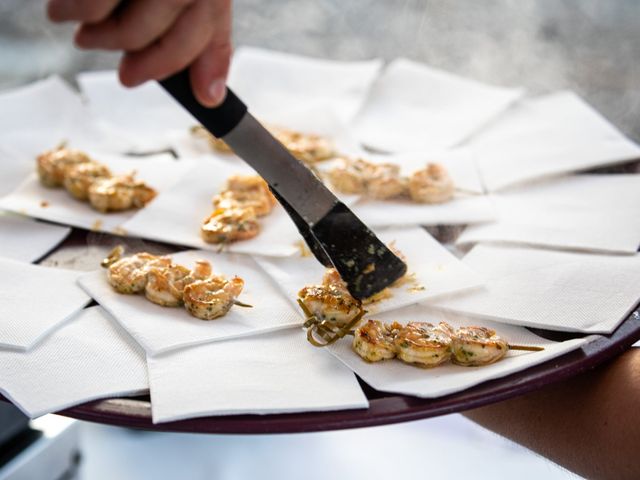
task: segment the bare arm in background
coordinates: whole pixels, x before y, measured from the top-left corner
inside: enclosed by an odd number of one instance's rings
[[[528,395],[467,412],[466,416],[477,423],[522,445],[587,478],[640,479],[640,348],[632,348],[619,357],[601,367],[559,384],[554,384]]]
[[[73,21],[79,23],[74,42],[81,48],[123,51],[119,72],[121,82],[126,86],[136,86],[148,80],[165,78],[189,65],[192,86],[199,101],[206,106],[215,106],[223,100],[231,53],[231,0],[49,0],[47,7],[48,16],[52,21],[59,22]]]

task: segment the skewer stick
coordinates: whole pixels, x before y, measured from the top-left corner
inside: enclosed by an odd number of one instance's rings
[[[237,300],[235,300],[234,299],[233,304],[239,307],[248,308],[253,308],[253,305],[248,304],[241,302]]]
[[[543,351],[544,347],[535,346],[515,345],[508,345],[508,348],[511,350],[532,351]]]

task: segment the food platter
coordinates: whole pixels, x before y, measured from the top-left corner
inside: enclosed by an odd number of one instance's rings
[[[203,433],[235,433],[254,434],[310,432],[346,429],[381,425],[416,420],[463,411],[522,395],[553,383],[561,381],[593,368],[617,356],[640,338],[640,309],[637,305],[630,315],[611,335],[603,336],[565,355],[517,373],[479,385],[459,393],[433,399],[423,399],[379,392],[360,382],[370,404],[368,409],[289,414],[216,416],[156,424],[152,424],[150,400],[148,396],[107,399],[88,403],[58,412],[62,415],[82,420],[146,430]],[[142,240],[117,237],[75,229],[67,240],[41,262],[46,265],[80,269],[92,268],[105,252],[118,242],[140,244]],[[556,340],[564,340],[577,336],[572,334],[535,330],[538,335]],[[160,252],[177,249],[172,246],[144,241],[145,247]]]

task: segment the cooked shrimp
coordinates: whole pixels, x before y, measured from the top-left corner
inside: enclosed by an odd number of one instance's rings
[[[335,153],[335,149],[331,141],[326,138],[316,134],[303,133],[279,127],[269,127],[272,133],[296,158],[304,163],[313,164],[326,160],[333,157]]]
[[[69,149],[63,147],[44,152],[37,157],[37,170],[39,178],[42,184],[49,187],[57,187],[62,186],[66,175],[67,168],[73,165],[91,161],[90,157],[82,151]]]
[[[410,177],[408,183],[409,192],[411,199],[417,202],[430,204],[443,203],[451,199],[454,194],[454,185],[453,181],[444,167],[439,164],[429,163],[426,168],[414,172]]]
[[[232,208],[236,206],[248,207],[252,207],[258,216],[263,216],[269,214],[277,202],[275,198],[269,189],[268,184],[259,175],[235,175],[228,178],[226,190],[215,196],[213,203],[216,208]]]
[[[458,365],[471,366],[478,366],[490,364],[499,360],[505,356],[509,348],[508,343],[503,339],[493,330],[485,327],[470,326],[458,328],[455,332],[452,343],[452,361]]]
[[[157,266],[148,268],[148,279],[145,288],[145,295],[148,300],[159,305],[170,307],[176,307],[181,305],[183,300],[183,292],[186,285],[195,281],[191,271],[187,268],[181,265],[175,264],[171,264],[167,266]]]
[[[259,233],[260,229],[255,212],[252,207],[244,208],[216,209],[209,217],[205,219],[201,227],[201,235],[204,241],[208,243],[226,243],[253,238]]]
[[[183,297],[184,304],[187,310],[195,317],[205,320],[211,320],[217,318],[226,314],[233,305],[235,300],[240,294],[244,286],[244,281],[238,277],[228,280],[221,276],[214,276],[206,280],[198,280],[191,283],[184,288]]]
[[[217,138],[213,135],[201,125],[192,126],[190,130],[193,135],[198,136],[207,140],[211,149],[220,153],[232,153],[232,149],[228,146],[224,140]]]
[[[347,194],[362,194],[366,193],[367,185],[367,180],[370,175],[372,164],[361,159],[352,159],[345,157],[339,159],[338,165],[328,171],[328,178],[333,187],[339,192]]]
[[[95,161],[91,161],[73,165],[68,168],[63,183],[67,191],[74,197],[80,200],[87,200],[89,188],[97,179],[110,178],[111,174],[110,170],[105,166]]]
[[[400,325],[386,325],[377,320],[368,320],[365,324],[356,329],[352,345],[353,350],[365,360],[371,362],[394,358],[396,355],[396,348],[394,344],[394,338],[396,333],[393,328]]]
[[[370,170],[367,180],[367,196],[376,199],[383,200],[401,196],[407,193],[407,180],[400,175],[400,166],[388,163],[374,165]]]
[[[300,300],[311,314],[319,321],[327,321],[332,323],[338,327],[342,327],[346,325],[358,315],[362,313],[362,307],[361,302],[352,297],[346,290],[335,285],[314,285],[304,287],[299,291],[298,296]]]
[[[142,252],[116,261],[109,266],[107,273],[107,277],[108,281],[113,288],[120,293],[131,294],[142,292],[146,287],[149,267],[167,265],[171,263],[170,257],[152,255],[146,252]]]
[[[430,323],[422,322],[410,322],[403,328],[399,330],[394,340],[397,357],[404,362],[414,364],[424,368],[428,368],[436,366],[448,360],[451,356],[451,344],[452,340],[449,331],[441,326],[435,326]]]
[[[338,271],[334,268],[328,268],[323,275],[322,284],[326,286],[334,286],[343,290],[347,290],[347,285],[340,275]]]
[[[156,196],[156,191],[142,181],[134,179],[134,174],[125,175],[109,178],[98,179],[89,187],[89,200],[92,206],[97,210],[103,212],[128,210],[134,208],[142,208]]]

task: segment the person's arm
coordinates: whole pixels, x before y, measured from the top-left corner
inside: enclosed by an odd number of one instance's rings
[[[48,16],[52,21],[59,22],[73,21],[78,23],[75,41],[80,48],[124,51],[119,71],[120,79],[125,86],[136,86],[148,80],[163,79],[189,66],[193,89],[199,101],[206,106],[215,106],[223,100],[231,53],[231,0],[49,0],[47,7]]]
[[[570,380],[549,386],[531,394],[489,406],[466,412],[466,416],[477,423],[522,445],[587,478],[640,479],[640,349],[633,348],[605,365]]]

